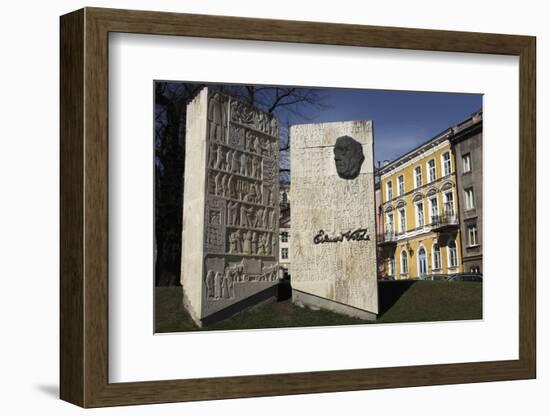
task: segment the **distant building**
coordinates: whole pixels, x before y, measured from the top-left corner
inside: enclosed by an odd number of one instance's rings
[[[289,199],[290,189],[289,185],[280,185],[280,210],[279,233],[279,264],[282,275],[288,274],[290,265],[290,240],[291,236],[290,223],[290,201]]]
[[[383,224],[382,198],[379,178],[378,169],[375,169],[375,195],[376,217],[376,234],[377,238],[383,235],[384,223]],[[377,257],[378,261],[377,268],[377,273],[378,279],[384,276],[385,269],[384,264],[380,260],[383,254],[383,249],[381,245],[377,245]]]
[[[451,147],[452,129],[448,129],[377,170],[380,180],[381,203],[379,209],[380,222],[383,226],[377,239],[380,253],[379,261],[383,267],[382,276],[398,279],[427,278],[434,275],[462,272],[460,227],[457,206],[456,165]]]
[[[456,166],[457,188],[461,224],[462,252],[462,258],[463,270],[466,272],[483,273],[482,262],[483,254],[482,235],[483,222],[482,175],[482,112],[478,111],[469,119],[453,128],[453,135],[451,140],[454,157],[457,162]]]
[[[279,244],[280,249],[279,258],[279,264],[282,274],[288,274],[290,265],[290,240],[291,236],[290,221],[290,206],[284,210],[281,210],[281,216],[279,226],[280,241]]]

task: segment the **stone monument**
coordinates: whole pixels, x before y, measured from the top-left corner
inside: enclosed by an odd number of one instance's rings
[[[204,88],[187,107],[186,144],[183,210],[181,279],[184,305],[195,322],[199,325],[222,319],[250,306],[260,303],[276,296],[278,279],[279,177],[279,132],[277,118],[209,88]]]
[[[378,311],[375,204],[372,121],[351,121],[319,124],[298,125],[291,127],[291,196],[292,206],[291,219],[293,235],[290,247],[292,262],[290,266],[293,303],[326,309],[364,319],[375,319]]]

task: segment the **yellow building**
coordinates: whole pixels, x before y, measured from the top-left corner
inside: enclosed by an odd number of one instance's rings
[[[383,263],[382,277],[393,277],[397,279],[430,278],[436,275],[458,273],[462,271],[460,230],[458,212],[458,200],[456,190],[455,162],[450,141],[453,130],[449,129],[434,138],[379,169],[382,199],[379,216],[382,222],[382,234],[378,240],[380,259]]]

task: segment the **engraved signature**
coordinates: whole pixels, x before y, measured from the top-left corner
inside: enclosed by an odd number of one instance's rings
[[[314,237],[313,240],[314,244],[330,243],[346,241],[369,241],[370,237],[366,228],[360,228],[362,229],[351,230],[341,233],[337,236],[329,236],[324,230],[320,230]]]

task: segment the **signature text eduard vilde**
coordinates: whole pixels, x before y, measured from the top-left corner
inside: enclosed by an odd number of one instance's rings
[[[342,232],[338,235],[331,236],[327,234],[324,230],[320,230],[314,237],[313,240],[314,244],[331,243],[335,243],[345,241],[367,241],[371,239],[366,228],[361,228],[354,230],[350,230],[346,232]]]

